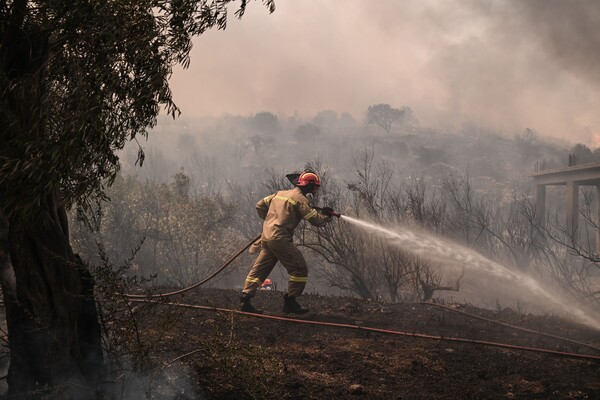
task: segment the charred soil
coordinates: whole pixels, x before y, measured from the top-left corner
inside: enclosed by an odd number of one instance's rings
[[[174,306],[135,303],[135,311],[140,327],[141,341],[150,345],[152,359],[156,366],[155,393],[171,391],[170,398],[227,399],[551,399],[600,399],[600,361],[596,361],[464,342],[420,338],[260,318],[219,311],[188,309]],[[420,303],[391,303],[371,302],[353,298],[306,295],[298,300],[312,312],[295,318],[311,321],[322,321],[453,338],[461,338],[598,356],[599,350],[494,324],[443,308]],[[487,310],[464,305],[445,305],[461,311],[509,324],[568,338],[600,347],[600,332],[553,316],[541,316],[521,313],[511,309]],[[239,292],[215,289],[201,289],[168,301],[232,309],[238,306]],[[282,292],[260,291],[253,303],[269,315],[287,317],[281,313]]]

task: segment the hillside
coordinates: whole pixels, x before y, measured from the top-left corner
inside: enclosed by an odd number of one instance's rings
[[[554,355],[475,344],[436,340],[266,319],[228,313],[160,305],[136,304],[134,308],[139,325],[139,341],[147,348],[155,366],[147,376],[136,383],[128,371],[116,381],[123,394],[127,392],[134,398],[142,389],[153,398],[208,399],[498,399],[600,399],[600,362]],[[388,304],[351,298],[308,295],[302,297],[302,304],[311,308],[312,312],[299,318],[309,321],[322,321],[422,334],[496,342],[513,345],[600,356],[599,350],[494,324],[443,308],[419,303]],[[600,347],[600,335],[595,331],[554,317],[523,314],[511,309],[485,310],[463,305],[446,305],[459,310],[500,322],[572,339]],[[234,290],[202,289],[170,301],[234,309],[239,296]],[[270,315],[281,316],[281,293],[261,291],[254,302]]]

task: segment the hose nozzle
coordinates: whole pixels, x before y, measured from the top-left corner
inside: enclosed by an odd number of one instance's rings
[[[330,216],[334,216],[338,218],[342,217],[341,216],[341,214],[333,210],[332,208],[328,207],[312,207],[315,209],[320,211],[325,215]]]

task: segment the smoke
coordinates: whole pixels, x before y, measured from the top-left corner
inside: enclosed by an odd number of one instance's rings
[[[355,0],[340,2],[317,0],[312,2],[278,2],[276,12],[271,15],[258,3],[252,4],[242,21],[230,19],[227,31],[211,31],[195,40],[190,70],[177,70],[172,81],[175,97],[185,116],[220,115],[226,113],[248,115],[267,110],[282,115],[312,115],[321,110],[348,111],[360,120],[370,104],[388,103],[396,107],[410,106],[423,125],[458,130],[466,123],[511,133],[519,132],[528,127],[546,135],[591,143],[595,135],[600,135],[600,116],[596,111],[600,103],[600,69],[596,67],[600,57],[600,32],[595,28],[600,20],[600,3],[593,0],[576,1],[544,0],[523,1],[419,0],[366,2]]]
[[[590,82],[597,88],[600,83],[600,70],[598,66],[600,62],[600,32],[597,27],[600,22],[600,3],[594,0],[574,1],[546,0],[535,0],[516,3],[518,9],[533,36],[537,37],[547,55],[568,73],[572,74],[574,78]]]

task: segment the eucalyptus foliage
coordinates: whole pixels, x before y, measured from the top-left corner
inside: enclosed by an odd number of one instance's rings
[[[163,110],[175,117],[179,113],[168,84],[175,65],[189,66],[192,37],[214,27],[222,30],[226,27],[230,0],[50,0],[46,1],[0,0],[0,92],[0,196],[2,209],[7,215],[26,212],[40,203],[49,192],[59,189],[65,206],[103,194],[104,184],[113,180],[120,167],[116,153],[127,141],[146,136],[149,129],[157,123],[157,115]],[[243,0],[236,5],[235,15],[241,18],[249,1]],[[262,0],[270,11],[274,11],[274,0]],[[143,163],[144,153],[140,146],[138,161]]]

